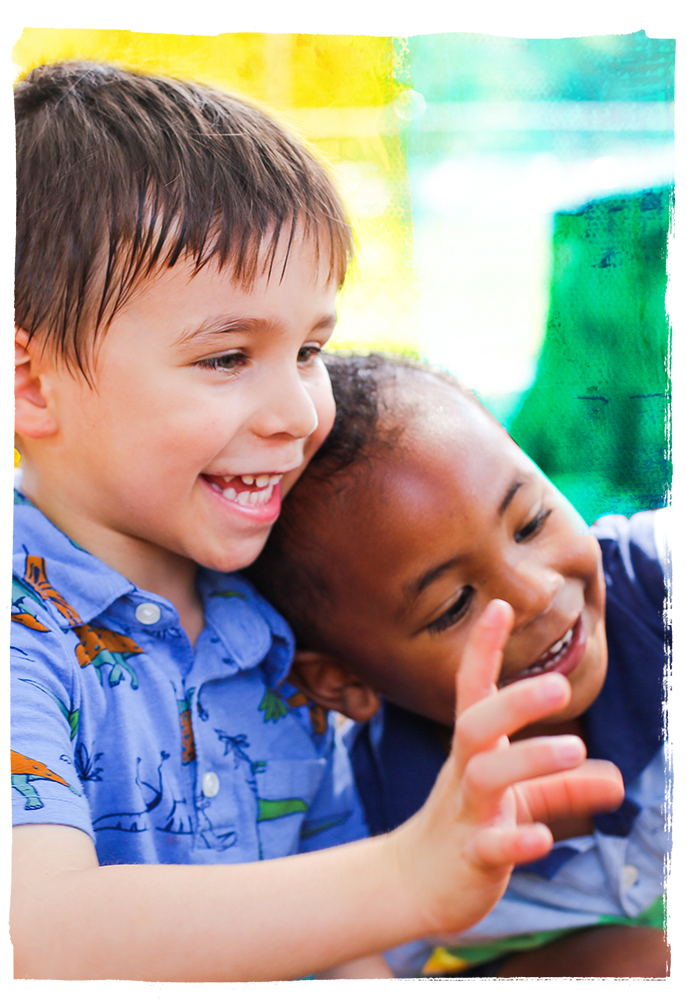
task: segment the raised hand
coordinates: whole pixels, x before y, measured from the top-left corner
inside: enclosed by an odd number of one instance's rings
[[[534,815],[527,802],[536,798],[536,780],[578,766],[586,756],[583,742],[576,736],[541,737],[510,743],[507,736],[564,708],[572,695],[568,681],[558,673],[530,678],[498,690],[496,686],[504,646],[512,626],[513,611],[504,601],[492,601],[483,613],[464,652],[457,683],[457,715],[452,751],[423,809],[398,830],[399,861],[404,877],[408,877],[431,933],[458,931],[478,921],[492,908],[504,892],[514,864],[527,863],[547,853],[552,844],[552,834],[544,824],[532,821]],[[526,785],[516,794],[514,787],[525,781]]]

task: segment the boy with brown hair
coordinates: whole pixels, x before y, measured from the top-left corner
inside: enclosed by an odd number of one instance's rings
[[[420,935],[468,926],[491,907],[505,886],[512,864],[545,853],[551,836],[529,809],[542,789],[577,789],[585,802],[617,799],[618,781],[555,774],[580,763],[584,747],[573,737],[508,746],[507,734],[566,704],[570,688],[562,678],[533,679],[526,690],[494,691],[492,682],[510,613],[497,602],[483,615],[462,680],[464,704],[456,747],[426,807],[397,833],[349,844],[366,833],[346,758],[330,724],[312,724],[299,692],[279,688],[290,667],[293,639],[286,623],[236,571],[254,561],[280,511],[281,501],[333,425],[334,409],[327,373],[318,356],[335,323],[335,298],[351,254],[350,228],[326,173],[311,155],[259,110],[203,87],[86,63],[35,69],[16,89],[18,161],[16,431],[24,471],[15,504],[12,658],[12,778],[15,815],[12,929],[18,977],[202,981],[294,978],[338,965],[340,975],[373,974],[349,963]]]

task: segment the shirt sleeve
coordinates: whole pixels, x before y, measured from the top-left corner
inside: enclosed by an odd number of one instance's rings
[[[62,631],[36,602],[24,601],[20,615],[14,614],[11,629],[10,669],[11,673],[11,772],[13,825],[52,823],[76,827],[93,837],[89,806],[78,776],[75,755],[80,708],[80,687],[71,631]]]

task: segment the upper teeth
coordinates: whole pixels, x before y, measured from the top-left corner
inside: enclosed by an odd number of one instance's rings
[[[570,628],[562,638],[551,646],[548,650],[549,654],[555,655],[571,640],[573,632],[573,628]]]
[[[248,474],[239,476],[229,475],[222,476],[223,481],[227,483],[231,482],[234,478],[240,478],[243,483],[250,486],[254,484],[261,489],[269,485],[275,486],[283,477],[282,473],[273,475],[265,474],[254,475]]]

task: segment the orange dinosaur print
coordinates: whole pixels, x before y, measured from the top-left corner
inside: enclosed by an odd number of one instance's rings
[[[287,704],[293,708],[307,705],[309,713],[311,725],[314,733],[318,735],[322,735],[326,732],[327,724],[327,713],[322,707],[312,702],[301,692],[298,692],[286,699]]]
[[[26,558],[25,579],[30,585],[43,599],[51,601],[71,625],[79,624],[82,620],[76,611],[49,582],[46,572],[46,566],[44,558],[28,554]]]
[[[75,649],[78,662],[82,668],[91,665],[95,668],[102,684],[102,664],[111,665],[108,679],[110,686],[116,686],[123,678],[123,668],[130,674],[132,688],[138,688],[138,681],[135,671],[127,662],[127,658],[145,652],[142,648],[128,636],[118,633],[99,625],[86,624],[76,626],[73,630],[80,640]]]
[[[24,807],[27,811],[43,808],[44,804],[32,784],[39,780],[47,780],[56,782],[66,787],[76,795],[81,796],[80,792],[59,775],[54,772],[43,763],[11,750],[11,785],[24,799]]]
[[[11,750],[11,775],[26,775],[55,781],[69,788],[69,783],[64,779],[48,768],[44,763],[35,760],[15,751]]]
[[[43,632],[47,632],[50,630],[45,626],[33,615],[27,612],[17,612],[11,614],[11,620],[17,623],[22,624],[34,630]]]

